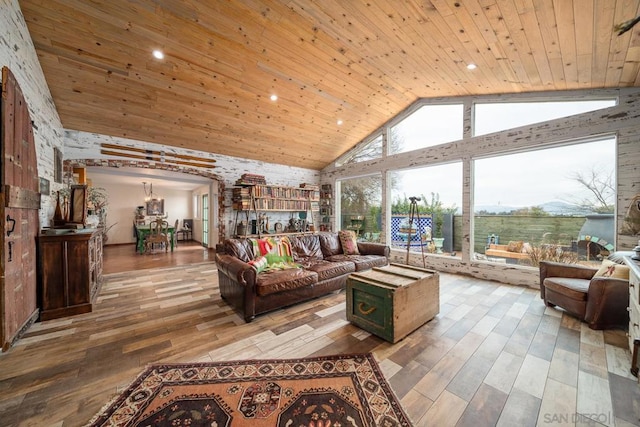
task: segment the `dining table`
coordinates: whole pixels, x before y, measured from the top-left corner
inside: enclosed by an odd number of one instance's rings
[[[145,249],[145,239],[150,233],[150,224],[140,224],[135,226],[137,231],[136,233],[137,237],[137,251],[141,254],[143,254]],[[169,240],[170,247],[172,252],[174,251],[174,239],[175,227],[171,225],[168,226],[168,231],[170,235]]]

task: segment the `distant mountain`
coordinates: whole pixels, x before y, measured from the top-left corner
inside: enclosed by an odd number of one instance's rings
[[[588,214],[592,211],[583,207],[568,203],[560,201],[553,201],[551,202],[547,202],[539,206],[545,211],[553,215],[583,215]]]
[[[536,205],[542,208],[546,212],[552,215],[583,215],[591,213],[591,211],[576,205],[561,201],[551,201]],[[502,205],[481,205],[475,207],[475,212],[484,211],[493,214],[506,213],[520,209],[523,207],[518,207]]]

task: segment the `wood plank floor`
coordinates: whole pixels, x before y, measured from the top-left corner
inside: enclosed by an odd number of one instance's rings
[[[544,307],[536,290],[448,274],[441,274],[441,314],[394,346],[346,322],[344,291],[258,317],[248,325],[220,299],[212,253],[196,245],[181,244],[175,253],[137,256],[130,246],[105,247],[105,280],[96,309],[91,313],[34,324],[13,348],[0,356],[0,426],[77,426],[85,424],[101,407],[123,390],[148,363],[179,362],[261,358],[284,358],[341,353],[373,352],[400,401],[416,426],[533,426],[537,425],[618,426],[640,425],[640,390],[634,377],[629,374],[630,358],[624,331],[594,331],[560,311]]]

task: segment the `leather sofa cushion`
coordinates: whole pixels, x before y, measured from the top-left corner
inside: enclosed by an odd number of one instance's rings
[[[244,262],[249,262],[254,258],[253,247],[249,239],[227,239],[224,243],[224,251],[229,254],[239,259]]]
[[[379,267],[384,266],[388,264],[388,260],[386,257],[377,255],[332,255],[326,259],[332,262],[351,262],[355,264],[355,270],[358,271],[366,270],[370,269],[374,267]]]
[[[256,294],[262,296],[303,287],[310,286],[318,282],[318,274],[312,271],[296,268],[291,269],[279,270],[264,272],[257,275],[256,280]]]
[[[321,260],[313,263],[309,263],[305,268],[318,274],[318,281],[334,278],[342,275],[351,273],[356,271],[355,264],[349,261],[342,261],[332,262]]]
[[[318,235],[320,242],[320,244],[324,259],[327,259],[332,256],[336,255],[343,254],[343,250],[337,233],[321,233]]]
[[[573,300],[586,301],[590,282],[590,280],[583,279],[569,278],[552,277],[550,278],[546,278],[543,283],[546,289],[552,290]]]
[[[290,238],[293,256],[295,262],[301,262],[305,260],[310,261],[323,259],[323,255],[318,237],[313,235],[304,235]]]

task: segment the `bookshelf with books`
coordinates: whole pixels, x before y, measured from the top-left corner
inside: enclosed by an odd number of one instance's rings
[[[261,184],[251,185],[243,184],[242,186],[233,188],[232,198],[233,208],[236,212],[236,236],[252,236],[266,234],[279,234],[309,232],[315,231],[314,217],[319,211],[320,192],[318,187],[302,183],[300,187],[291,187]],[[239,222],[239,216],[244,219]]]
[[[331,184],[322,184],[320,191],[320,231],[332,231],[333,227],[332,225],[333,209],[333,195],[334,197],[332,186]]]

